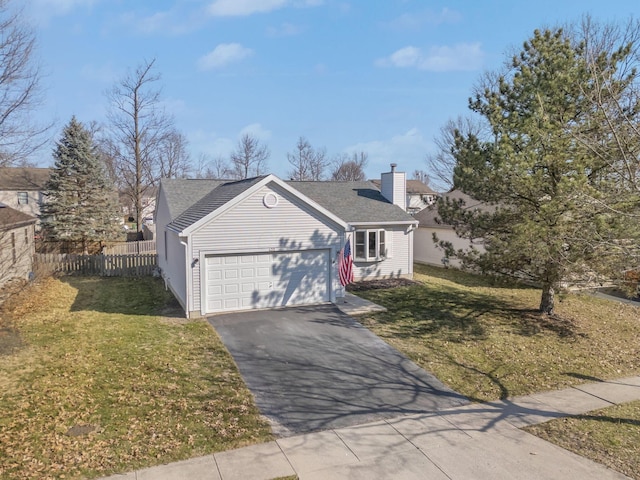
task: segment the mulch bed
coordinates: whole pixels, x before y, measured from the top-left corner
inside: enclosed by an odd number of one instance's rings
[[[387,289],[405,286],[410,286],[419,283],[412,280],[404,278],[389,278],[387,279],[383,279],[366,281],[362,281],[348,285],[346,291],[353,292],[382,289]]]

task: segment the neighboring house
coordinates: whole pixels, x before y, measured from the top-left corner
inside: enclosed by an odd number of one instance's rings
[[[405,173],[395,172],[394,165],[391,172],[382,174],[382,194],[371,182],[286,182],[272,174],[238,181],[195,179],[163,179],[159,187],[156,216],[158,263],[167,287],[171,289],[188,316],[198,316],[227,311],[329,302],[346,294],[338,279],[338,254],[349,238],[353,257],[355,280],[391,277],[413,277],[413,231],[418,223],[403,210],[405,199]]]
[[[0,202],[9,207],[37,218],[40,213],[40,208],[43,198],[43,192],[52,170],[48,168],[10,167],[0,167]]]
[[[28,279],[33,269],[33,259],[35,252],[35,245],[34,241],[36,218],[0,203],[0,287],[7,282],[15,278]]]
[[[141,203],[142,208],[141,217],[143,223],[152,223],[154,218],[156,203],[156,199],[158,190],[157,187],[150,186],[145,188],[142,194]],[[135,205],[130,195],[124,192],[120,192],[119,196],[122,207],[122,211],[126,217],[132,216],[135,220]]]
[[[477,241],[471,242],[458,236],[451,225],[443,224],[439,219],[438,215],[437,204],[434,204],[417,213],[414,217],[419,223],[418,229],[414,234],[414,257],[416,262],[434,265],[460,267],[460,262],[456,259],[446,259],[444,250],[435,243],[432,236],[436,235],[439,241],[451,242],[455,250],[468,249],[472,246],[480,251],[484,251],[483,245]],[[452,201],[463,200],[466,209],[487,209],[486,205],[457,190],[442,195]]]
[[[434,204],[438,196],[438,194],[420,180],[406,180],[406,211],[412,215],[414,215],[430,205]],[[375,179],[370,181],[380,189],[380,180]]]

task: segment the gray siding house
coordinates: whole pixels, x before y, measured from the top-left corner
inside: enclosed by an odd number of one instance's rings
[[[15,167],[0,167],[0,202],[7,206],[31,216],[36,217],[40,214],[40,206],[42,202],[42,193],[50,176],[51,169],[47,168]]]
[[[200,316],[229,311],[331,302],[344,295],[345,289],[339,284],[337,255],[349,239],[351,247],[355,280],[395,277],[413,277],[413,232],[418,223],[402,209],[406,197],[404,173],[393,171],[383,175],[383,183],[390,198],[386,197],[370,182],[286,182],[272,174],[238,181],[194,179],[163,179],[159,187],[155,215],[158,262],[165,283],[181,304],[187,316]]]
[[[33,259],[35,252],[35,246],[34,239],[36,218],[27,214],[0,203],[0,289],[7,282],[16,278],[27,280],[33,269]]]

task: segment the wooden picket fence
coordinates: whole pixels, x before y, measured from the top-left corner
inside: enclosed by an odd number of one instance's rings
[[[142,254],[147,254],[156,253],[156,240],[147,240],[143,241],[128,242],[114,245],[104,248],[102,253],[106,255],[119,255]]]
[[[157,266],[157,254],[117,255],[89,255],[67,254],[35,254],[35,268],[38,273],[60,273],[92,276],[123,277],[152,276]]]

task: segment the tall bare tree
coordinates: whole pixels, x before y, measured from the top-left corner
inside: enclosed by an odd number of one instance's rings
[[[296,149],[294,153],[287,153],[287,158],[292,168],[288,175],[293,180],[303,181],[305,180],[318,181],[323,179],[325,170],[329,164],[326,154],[326,149],[322,148],[318,149],[314,149],[305,137],[300,137],[296,145]]]
[[[190,156],[187,150],[188,142],[185,136],[173,128],[164,137],[161,141],[158,151],[158,170],[156,174],[151,176],[158,178],[187,178],[191,172]]]
[[[107,117],[109,121],[108,153],[114,161],[121,188],[130,199],[134,209],[137,230],[140,231],[142,224],[143,198],[148,189],[157,183],[159,170],[158,165],[167,135],[172,132],[172,119],[162,108],[160,102],[160,90],[154,87],[161,75],[153,71],[155,59],[142,63],[115,84],[113,88],[106,93],[111,106]]]
[[[46,134],[51,125],[39,125],[32,120],[32,112],[42,103],[41,72],[35,55],[36,39],[34,32],[23,20],[23,12],[13,8],[11,0],[0,0],[0,166],[9,166],[21,164],[48,140]]]
[[[260,141],[254,136],[248,133],[246,133],[241,136],[236,148],[231,154],[230,158],[231,162],[232,175],[238,179],[243,179],[264,174],[267,169],[267,161],[270,155],[270,152],[266,145],[262,145]]]
[[[368,162],[368,154],[365,152],[355,152],[350,156],[347,154],[341,154],[336,157],[333,162],[333,169],[331,175],[331,181],[358,181],[365,180],[366,176],[364,169]]]
[[[208,154],[201,153],[198,158],[198,162],[195,168],[195,178],[220,179],[226,179],[232,176],[231,168],[227,160],[223,156],[218,156],[212,159]]]

